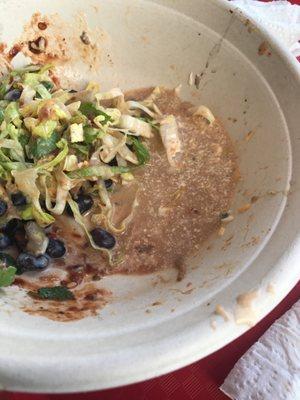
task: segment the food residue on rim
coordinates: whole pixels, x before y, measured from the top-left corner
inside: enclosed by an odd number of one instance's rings
[[[215,310],[215,314],[220,316],[225,320],[223,321],[227,322],[231,320],[231,316],[230,314],[222,305],[218,304],[217,304]]]
[[[263,41],[260,45],[258,49],[258,55],[260,56],[265,55],[269,57],[272,55],[272,54],[269,48],[270,47],[268,42],[267,41]]]
[[[85,18],[82,14],[78,14],[72,23],[68,23],[61,18],[58,14],[46,15],[36,12],[24,26],[23,32],[18,40],[8,49],[6,45],[2,45],[0,50],[2,58],[9,64],[20,51],[25,56],[30,58],[34,64],[43,64],[52,63],[56,65],[72,64],[76,65],[79,60],[83,60],[90,70],[97,71],[100,67],[102,49],[101,48],[106,36],[104,32],[98,29],[91,30],[88,26]]]
[[[257,290],[253,290],[239,295],[236,300],[237,304],[237,306],[235,312],[235,321],[238,325],[241,324],[246,324],[250,326],[253,326],[257,318],[257,314],[254,307],[254,302],[257,298],[259,294]]]
[[[66,322],[78,320],[87,317],[96,316],[103,307],[111,300],[112,294],[110,291],[104,288],[99,288],[96,283],[91,282],[83,285],[80,289],[76,289],[72,292],[74,295],[74,299],[61,301],[57,300],[46,300],[36,299],[32,296],[30,303],[26,303],[22,310],[29,314],[42,316],[55,321]],[[23,278],[17,278],[14,283],[30,292],[35,293],[38,289],[49,286],[53,287],[55,283],[60,284],[56,276],[50,275],[48,279],[44,279],[44,287],[41,281],[34,281]]]

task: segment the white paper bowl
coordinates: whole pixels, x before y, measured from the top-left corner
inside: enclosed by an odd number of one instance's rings
[[[109,34],[113,65],[103,62],[98,77],[104,88],[120,86],[124,89],[152,85],[183,86],[182,95],[195,103],[208,105],[221,119],[235,141],[242,175],[233,209],[243,206],[254,194],[260,197],[248,212],[238,214],[233,222],[228,225],[224,236],[211,240],[212,249],[207,251],[205,246],[198,260],[193,260],[189,273],[182,282],[175,282],[175,272],[164,273],[171,279],[166,284],[155,276],[137,277],[115,276],[102,280],[103,287],[112,289],[114,296],[112,302],[101,311],[98,317],[67,323],[54,322],[44,318],[31,316],[19,311],[20,300],[15,292],[1,296],[0,323],[0,382],[5,389],[22,391],[55,392],[80,391],[112,387],[150,378],[176,369],[210,354],[249,329],[247,324],[237,324],[233,315],[237,310],[236,296],[257,289],[252,318],[257,321],[273,309],[299,280],[300,172],[300,135],[299,130],[300,100],[299,69],[297,63],[275,39],[271,39],[263,30],[256,28],[234,8],[234,4],[213,0],[158,0],[154,1],[126,0],[63,0],[25,0],[2,0],[0,21],[3,41],[12,41],[18,36],[24,23],[37,10],[47,14],[57,12],[69,20],[79,10],[84,10],[91,26],[99,26]],[[188,86],[188,76],[191,71],[202,75],[199,91]],[[221,304],[233,317],[228,322],[213,313],[217,304]],[[258,51],[264,41],[268,51],[259,56]],[[254,134],[249,142],[244,139],[251,130]],[[226,240],[233,235],[232,243],[224,247]],[[249,309],[242,314],[249,317]],[[286,196],[291,183],[291,193]],[[98,13],[93,6],[99,6]]]

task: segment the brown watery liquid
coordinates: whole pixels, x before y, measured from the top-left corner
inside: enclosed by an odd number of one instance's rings
[[[64,304],[57,302],[45,302],[39,302],[26,311],[59,320],[70,320],[92,315],[107,302],[104,289],[100,294],[96,281],[100,280],[104,275],[118,273],[146,273],[168,268],[177,268],[180,272],[184,271],[187,259],[201,251],[201,245],[220,225],[220,214],[227,211],[230,207],[239,175],[236,158],[231,140],[221,124],[216,120],[211,126],[202,116],[193,116],[190,109],[193,105],[181,101],[174,91],[162,89],[162,93],[156,103],[164,115],[173,114],[177,119],[183,151],[180,169],[174,169],[169,164],[158,131],[147,143],[151,156],[150,163],[136,170],[134,183],[116,189],[111,198],[115,208],[114,218],[116,222],[126,214],[135,198],[139,201],[131,220],[124,233],[116,235],[117,243],[113,255],[121,261],[112,268],[100,251],[93,250],[87,243],[86,239],[74,225],[67,222],[66,217],[62,217],[54,226],[53,235],[63,239],[67,247],[67,254],[64,259],[55,261],[52,265],[64,273],[64,278],[56,277],[56,284],[64,284],[75,289],[74,295],[82,293],[75,304]],[[131,99],[143,99],[151,92],[151,88],[129,92],[126,96]],[[46,286],[47,274],[51,275],[53,287],[53,271],[42,273],[35,282],[39,287]],[[85,284],[88,288],[88,296],[84,296]]]

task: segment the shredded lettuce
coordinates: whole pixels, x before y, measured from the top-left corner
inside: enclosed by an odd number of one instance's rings
[[[111,264],[112,262],[112,255],[110,251],[104,248],[97,246],[92,237],[86,223],[84,219],[80,213],[78,205],[70,196],[68,199],[68,203],[73,213],[75,221],[82,227],[85,233],[89,240],[91,245],[94,249],[99,250],[103,252],[108,255],[108,257]]]
[[[45,85],[41,84],[38,84],[35,89],[38,94],[39,94],[42,99],[50,99],[52,97],[48,90],[46,89]]]
[[[19,171],[16,170],[12,171],[12,175],[15,179],[15,183],[19,190],[31,201],[32,207],[32,213],[34,218],[40,226],[47,226],[55,221],[54,217],[42,210],[39,200],[40,196],[40,192],[38,188],[36,183],[38,176],[37,169],[33,168],[23,170]]]
[[[27,200],[27,205],[15,211],[16,215],[26,221],[36,220],[30,223],[36,233],[41,231],[35,224],[45,227],[54,222],[58,215],[63,214],[67,204],[71,207],[75,219],[84,229],[93,247],[98,248],[93,241],[84,219],[80,214],[77,203],[71,197],[79,193],[92,195],[94,202],[90,218],[101,222],[114,233],[122,232],[125,228],[125,221],[120,228],[112,224],[113,207],[110,198],[113,191],[121,185],[125,188],[134,186],[135,170],[132,166],[143,165],[149,162],[150,155],[145,143],[139,139],[151,139],[159,127],[165,145],[166,123],[154,102],[161,91],[158,87],[145,101],[125,100],[125,96],[120,88],[114,88],[109,91],[101,93],[99,84],[92,82],[82,91],[71,91],[61,88],[52,65],[31,65],[11,71],[0,80],[0,176],[7,188],[22,192]],[[16,98],[20,98],[11,102],[12,96],[5,95],[13,90],[18,90]],[[114,183],[108,191],[105,186],[105,181],[111,179]],[[113,256],[107,251],[111,262]],[[44,251],[46,241],[42,241]]]
[[[151,127],[148,123],[137,118],[133,117],[129,115],[122,115],[119,123],[120,127],[124,129],[128,129],[131,132],[137,136],[141,136],[146,138],[150,138],[152,136],[152,132]]]
[[[82,102],[79,109],[81,113],[90,119],[94,120],[97,116],[101,118],[96,121],[102,121],[103,123],[104,124],[111,120],[111,117],[105,112],[101,110],[94,104],[90,102]]]
[[[56,145],[60,150],[60,151],[57,156],[50,161],[42,164],[37,165],[37,170],[41,170],[42,169],[50,171],[54,169],[53,168],[64,160],[68,153],[68,144],[66,140],[65,139],[61,139]]]
[[[178,167],[178,159],[182,151],[181,140],[180,142],[178,127],[176,119],[173,115],[168,115],[161,121],[160,126],[160,133],[164,147],[165,147],[169,163],[173,167]]]
[[[46,120],[37,125],[33,127],[32,132],[33,136],[38,136],[47,139],[50,137],[56,128],[57,126],[57,122],[52,120]]]
[[[105,180],[110,179],[116,175],[128,172],[130,171],[130,168],[126,167],[117,167],[113,166],[111,167],[104,165],[95,165],[97,166],[85,167],[69,172],[67,174],[70,179],[84,179],[96,177],[100,177]]]
[[[4,112],[4,118],[7,124],[8,123],[13,122],[19,119],[19,114],[20,116],[18,104],[16,102],[12,102],[8,104]]]

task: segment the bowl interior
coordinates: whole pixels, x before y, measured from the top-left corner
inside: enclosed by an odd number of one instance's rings
[[[61,358],[77,347],[78,357],[82,353],[94,354],[84,341],[103,343],[107,362],[112,349],[121,349],[123,343],[129,346],[135,336],[139,344],[158,327],[196,309],[200,321],[208,320],[215,307],[214,298],[221,293],[247,269],[251,269],[252,263],[269,240],[285,207],[291,174],[291,155],[288,128],[280,105],[264,74],[253,60],[257,57],[272,67],[272,58],[266,54],[258,55],[258,48],[262,40],[259,32],[253,31],[232,13],[213,2],[198,1],[147,1],[113,0],[86,1],[29,0],[6,2],[1,12],[2,40],[10,43],[18,36],[25,21],[37,10],[47,14],[58,13],[71,24],[76,13],[84,11],[90,28],[101,28],[104,32],[102,61],[99,70],[92,76],[82,66],[82,60],[73,66],[80,81],[99,80],[104,90],[119,86],[123,89],[160,85],[172,87],[182,84],[181,96],[197,105],[206,104],[222,122],[230,134],[238,154],[241,177],[232,209],[235,216],[234,221],[227,225],[224,237],[214,236],[204,245],[199,255],[190,261],[189,272],[183,281],[176,282],[176,271],[167,271],[147,276],[113,276],[102,279],[101,285],[113,291],[113,299],[96,317],[68,323],[60,323],[28,315],[18,310],[25,297],[15,289],[8,290],[1,296],[0,325],[0,336],[13,338],[21,335],[26,338],[24,357],[34,350],[33,337],[39,352],[39,362],[57,346],[61,348]],[[23,383],[16,383],[17,378],[8,374],[5,378],[11,386],[24,388],[28,385],[27,374],[23,375]],[[190,72],[201,75],[200,87],[189,86],[188,81]],[[35,390],[49,390],[41,374],[41,383],[30,382]],[[71,390],[71,376],[64,376],[65,380],[59,390]],[[243,40],[243,47],[238,45],[233,38],[239,35]],[[110,386],[98,377],[99,386]],[[244,205],[251,205],[247,212],[242,212]],[[13,20],[14,24],[6,22]]]

